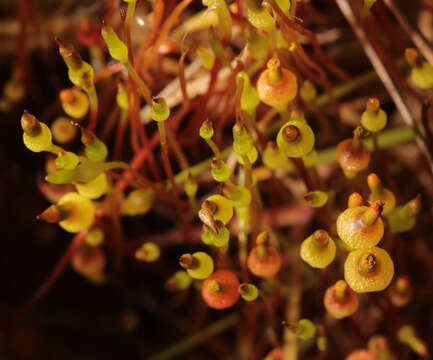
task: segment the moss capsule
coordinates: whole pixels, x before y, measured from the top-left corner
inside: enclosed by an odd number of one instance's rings
[[[154,243],[150,242],[145,242],[140,248],[136,250],[135,254],[135,258],[142,261],[149,262],[153,262],[159,259],[160,255],[160,250],[158,246]]]
[[[208,306],[214,309],[226,309],[236,304],[240,297],[238,290],[240,284],[236,275],[230,270],[218,270],[206,279],[203,284],[202,291],[202,297]]]
[[[79,194],[90,199],[96,199],[104,195],[109,191],[109,187],[106,173],[102,173],[91,181],[87,183],[75,183],[75,186]]]
[[[94,247],[82,246],[75,252],[71,259],[71,264],[74,270],[78,273],[84,276],[90,280],[96,282],[100,282],[103,278],[103,274],[106,264],[106,256],[103,250],[99,247]]]
[[[386,288],[390,283],[394,274],[394,265],[392,260],[386,251],[377,247],[373,247],[369,249],[356,250],[349,253],[344,266],[345,279],[353,291],[360,293],[367,292],[373,292],[380,291]]]
[[[267,69],[262,72],[257,82],[257,90],[261,101],[281,112],[286,110],[288,105],[297,95],[297,79],[295,75],[287,69],[281,68],[279,58],[271,58],[267,64]]]
[[[210,276],[213,272],[214,268],[214,264],[213,260],[207,253],[203,252],[196,252],[192,254],[186,254],[182,255],[179,261],[181,266],[185,268],[190,277],[197,279],[205,279]]]
[[[65,209],[66,214],[64,219],[60,220],[59,224],[62,228],[69,232],[75,233],[88,228],[92,224],[94,217],[95,211],[95,207],[91,200],[82,196],[75,192],[71,192],[64,195],[59,201],[57,205],[61,208]]]
[[[314,268],[319,268],[321,269],[326,267],[334,260],[336,251],[336,247],[335,243],[325,230],[318,230],[304,240],[301,245],[300,251],[300,255],[303,261],[304,261]]]
[[[287,157],[294,158],[302,157],[308,154],[313,150],[315,141],[315,137],[313,132],[310,126],[304,121],[298,119],[296,120],[291,120],[282,126],[277,136],[277,143],[279,148]]]
[[[347,283],[343,280],[339,280],[332,286],[327,289],[324,296],[324,305],[326,309],[333,317],[337,319],[341,319],[350,316],[355,312],[356,312],[359,306],[358,296],[348,287]]]
[[[395,195],[388,189],[384,188],[381,181],[377,175],[371,172],[367,178],[367,183],[371,192],[369,199],[371,201],[379,201],[383,203],[383,209],[382,214],[385,216],[389,214],[395,207],[396,201]]]
[[[247,265],[249,270],[255,275],[259,277],[266,278],[270,278],[276,275],[280,269],[281,265],[281,257],[279,253],[275,248],[268,246],[267,241],[267,233],[261,233],[257,239],[257,246],[251,249],[248,256],[247,261]]]
[[[30,150],[34,152],[39,152],[46,151],[50,149],[52,145],[52,135],[50,129],[45,124],[40,122],[31,114],[26,111],[25,110],[21,118],[21,126],[24,132],[23,135],[23,140],[26,147]]]
[[[153,190],[147,189],[137,189],[128,194],[127,198],[122,202],[122,208],[121,213],[127,215],[132,216],[143,215],[147,213],[152,208],[153,202],[155,198],[155,194]]]
[[[78,89],[65,89],[59,92],[59,97],[63,110],[69,116],[75,119],[80,119],[84,117],[88,113],[89,107],[89,101],[87,95]]]
[[[380,216],[382,209],[382,205],[379,203],[373,203],[370,207],[360,206],[349,208],[339,215],[337,219],[337,232],[342,241],[351,249],[365,249],[377,245],[382,238],[384,233],[384,227],[383,222]]]
[[[103,230],[99,227],[96,226],[89,229],[85,239],[85,243],[89,246],[99,246],[104,242],[105,238],[105,234]]]
[[[416,216],[421,209],[421,198],[419,194],[418,196],[413,199],[406,204],[402,206],[396,207],[388,216],[388,221],[390,228],[391,232],[395,233],[406,232],[411,230],[415,225],[416,220]]]
[[[62,117],[58,117],[51,125],[51,129],[52,135],[55,141],[60,144],[66,144],[71,142],[76,137],[77,133],[77,127],[72,124],[70,118]]]
[[[369,131],[373,133],[378,132],[384,129],[387,123],[387,115],[384,110],[380,108],[380,101],[376,98],[369,98],[366,105],[366,110],[362,114],[361,119],[361,123],[364,128]]]
[[[362,349],[360,349],[352,352],[344,359],[347,360],[378,360],[375,355],[370,352],[370,351]]]

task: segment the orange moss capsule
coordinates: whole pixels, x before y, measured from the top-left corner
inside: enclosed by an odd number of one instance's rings
[[[404,276],[400,276],[392,283],[387,292],[389,298],[392,304],[397,307],[404,307],[409,303],[412,298],[413,291],[408,277]]]
[[[257,90],[261,101],[266,104],[273,107],[281,112],[285,111],[290,101],[291,101],[297,96],[297,79],[295,75],[287,69],[281,68],[280,60],[277,58],[271,58],[267,64],[267,69],[262,72],[257,82]]]
[[[370,351],[362,349],[360,349],[354,351],[345,358],[345,360],[378,360],[375,355],[370,352]]]
[[[249,270],[255,275],[259,277],[265,278],[269,278],[275,276],[280,269],[281,265],[281,258],[279,252],[275,248],[267,246],[267,239],[263,239],[268,235],[262,235],[266,233],[263,233],[258,236],[257,242],[257,246],[252,249],[249,254],[247,260],[247,265]]]
[[[51,129],[52,135],[55,141],[60,144],[66,144],[72,141],[76,137],[77,131],[77,127],[72,124],[70,119],[66,117],[58,117],[51,125]]]
[[[328,312],[335,318],[339,319],[344,318],[350,316],[355,312],[356,312],[359,306],[358,296],[348,287],[347,283],[343,280],[338,280],[333,286],[328,288],[325,293],[324,298],[324,305]]]
[[[265,356],[264,360],[283,360],[283,352],[281,348],[279,347],[277,347],[273,349]]]
[[[360,172],[366,169],[370,162],[370,153],[366,145],[362,142],[362,138],[366,136],[365,130],[361,127],[357,127],[354,131],[354,135],[352,139],[348,139],[343,141],[339,143],[336,149],[336,156],[339,163],[343,171],[347,178],[351,179],[355,177]]]
[[[236,275],[230,270],[218,270],[206,279],[203,284],[202,291],[202,297],[209,307],[216,309],[225,309],[231,307],[239,300],[240,296],[238,291],[239,281]]]
[[[364,206],[360,206],[349,208],[339,215],[337,219],[337,232],[342,241],[351,249],[363,249],[372,247],[378,244],[382,238],[384,233],[384,227],[382,219],[380,217],[382,210],[382,205],[379,203],[373,203],[370,207]]]
[[[369,199],[371,201],[380,201],[384,204],[382,214],[386,216],[395,208],[396,200],[395,195],[388,189],[383,187],[382,183],[379,177],[374,173],[370,173],[367,178],[367,183],[371,192]]]
[[[67,115],[75,119],[79,119],[85,116],[89,109],[89,101],[87,95],[81,91],[77,89],[64,89],[60,91],[59,96],[61,103],[63,109]]]

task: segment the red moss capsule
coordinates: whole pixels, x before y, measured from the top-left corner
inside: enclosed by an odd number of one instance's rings
[[[230,270],[218,270],[206,279],[203,284],[202,291],[202,297],[209,307],[216,309],[225,309],[231,307],[239,300],[240,296],[238,291],[239,281],[236,275]]]
[[[287,69],[281,68],[280,61],[278,58],[271,58],[267,64],[267,69],[262,72],[257,82],[257,88],[260,100],[266,104],[273,107],[281,112],[285,111],[290,101],[291,101],[296,97],[297,91],[297,80],[295,75]]]
[[[347,283],[343,280],[338,280],[333,286],[328,288],[325,293],[324,298],[324,305],[328,312],[335,318],[339,319],[347,317],[351,315],[358,310],[359,303],[358,298],[356,294],[348,287]]]
[[[268,353],[264,359],[265,360],[283,360],[283,352],[281,348],[280,347],[276,347]]]
[[[353,138],[345,140],[339,143],[336,149],[336,155],[337,159],[343,171],[347,178],[351,179],[355,177],[361,171],[367,168],[370,162],[370,153],[368,149],[361,139],[367,134],[361,127],[357,127],[354,132]]]
[[[279,252],[275,248],[267,246],[267,241],[268,241],[266,233],[263,233],[258,236],[257,241],[257,246],[253,248],[250,252],[248,256],[247,263],[248,269],[255,275],[259,277],[265,278],[269,278],[274,276],[279,270],[281,266],[281,258]]]
[[[378,360],[375,355],[370,352],[370,351],[362,349],[358,350],[356,350],[354,351],[345,358],[345,360]]]

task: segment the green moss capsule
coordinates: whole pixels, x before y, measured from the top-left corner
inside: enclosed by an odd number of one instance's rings
[[[55,160],[55,166],[59,169],[71,170],[77,167],[77,166],[79,162],[79,157],[75,154],[71,152],[62,151],[60,152],[59,152],[57,157]]]
[[[203,65],[206,69],[211,70],[213,67],[215,60],[215,55],[213,52],[206,48],[202,46],[200,46],[197,50],[197,54],[201,60],[203,64]]]
[[[225,182],[229,180],[231,175],[231,171],[227,164],[223,161],[224,160],[214,158],[212,161],[211,166],[211,174],[214,180],[220,182]]]
[[[367,183],[371,192],[369,197],[369,201],[379,201],[383,203],[383,208],[382,215],[386,216],[391,213],[391,211],[395,208],[396,200],[395,195],[388,189],[384,188],[381,181],[377,175],[371,172],[367,178]]]
[[[425,61],[423,61],[419,58],[419,54],[417,50],[412,48],[405,49],[405,57],[412,67],[410,77],[412,81],[417,87],[428,90],[433,88],[433,65]]]
[[[236,123],[233,128],[233,137],[234,141],[233,145],[233,149],[239,156],[243,156],[248,154],[248,152],[252,149],[254,141],[250,133],[246,127],[242,124]]]
[[[260,102],[260,97],[259,99],[258,93],[255,87],[251,85],[250,79],[246,72],[242,71],[237,74],[237,82],[239,83],[240,79],[244,80],[243,81],[243,85],[241,97],[241,109],[251,116],[255,111]]]
[[[251,194],[249,190],[245,187],[243,186],[237,186],[230,184],[225,184],[223,188],[224,195],[232,202],[233,207],[237,208],[242,207],[249,206],[251,202]]]
[[[124,42],[119,39],[119,38],[111,26],[103,26],[101,30],[102,37],[107,45],[110,54],[112,58],[122,63],[128,63],[128,50]]]
[[[135,258],[142,261],[149,262],[153,262],[159,259],[160,255],[160,248],[155,243],[149,242],[145,242],[135,253]]]
[[[316,327],[313,322],[308,319],[300,319],[298,322],[289,324],[285,323],[286,326],[294,332],[297,337],[304,340],[312,338],[315,335],[316,331]]]
[[[319,208],[323,206],[327,203],[329,196],[327,192],[321,191],[316,190],[305,194],[304,196],[304,200],[309,204],[314,207]]]
[[[81,140],[85,147],[85,152],[88,159],[95,162],[104,162],[108,154],[108,150],[106,146],[102,141],[98,139],[94,133],[84,128],[80,127],[81,131]]]
[[[152,105],[150,113],[151,114],[151,118],[156,121],[159,122],[167,120],[170,115],[170,108],[168,107],[164,98],[154,98],[152,101]]]
[[[241,296],[244,300],[249,302],[252,301],[256,300],[259,295],[259,292],[256,286],[252,284],[244,283],[239,286],[238,290]]]

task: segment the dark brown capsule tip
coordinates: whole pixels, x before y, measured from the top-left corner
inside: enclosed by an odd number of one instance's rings
[[[196,269],[198,266],[198,261],[193,255],[189,254],[184,254],[180,257],[179,262],[180,266],[184,268],[185,269]]]
[[[292,142],[298,139],[299,135],[299,131],[297,127],[293,125],[287,125],[283,130],[282,134],[284,139],[289,142]]]
[[[36,118],[36,117],[31,114],[26,110],[25,109],[21,118],[21,126],[24,132],[29,135],[31,136],[35,136],[39,134],[41,130],[41,128],[39,122]]]
[[[46,210],[36,217],[38,221],[39,220],[43,220],[49,223],[57,223],[63,220],[64,219],[64,215],[62,211],[59,206],[55,205],[51,205],[51,206],[46,209]]]

